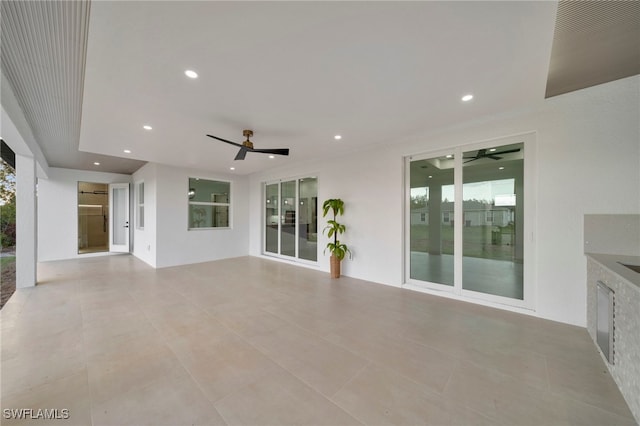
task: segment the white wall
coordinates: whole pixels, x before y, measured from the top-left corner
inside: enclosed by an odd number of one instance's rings
[[[156,236],[157,228],[157,165],[153,163],[148,163],[135,172],[132,177],[134,197],[133,200],[133,236],[133,254],[151,266],[156,267],[157,247],[157,240]],[[144,229],[138,229],[137,225],[138,221],[137,196],[137,184],[144,181],[144,208],[145,212]]]
[[[156,164],[156,171],[156,243],[157,248],[156,267],[165,267],[184,264],[195,263],[248,255],[249,231],[248,220],[248,177],[179,168]],[[231,221],[232,227],[228,229],[188,230],[188,177],[196,177],[213,180],[231,181]]]
[[[89,255],[78,255],[78,210],[77,205],[78,181],[101,183],[128,183],[131,179],[131,175],[75,170],[49,167],[48,178],[38,180],[37,194],[38,236],[38,261],[45,261],[67,259],[81,257]]]
[[[163,165],[148,163],[132,175],[117,174],[54,168],[49,168],[49,178],[38,180],[38,261],[58,260],[90,256],[92,255],[78,255],[77,182],[81,181],[101,183],[132,183],[145,182],[145,226],[143,230],[135,228],[137,211],[133,195],[131,217],[134,255],[154,267],[164,267],[248,255],[248,201],[247,178],[201,171],[176,168]],[[187,195],[189,177],[232,181],[232,229],[187,231]],[[132,184],[132,195],[136,188]]]
[[[424,133],[409,140],[331,160],[297,165],[252,175],[250,179],[250,255],[261,255],[261,234],[262,206],[261,181],[304,175],[317,175],[319,203],[328,198],[342,198],[346,204],[343,221],[348,227],[344,240],[354,250],[354,260],[343,262],[343,275],[398,286],[403,283],[403,157],[507,136],[535,131],[537,140],[534,167],[535,205],[524,208],[535,208],[533,277],[535,284],[534,308],[537,316],[586,327],[586,260],[583,254],[582,220],[585,213],[640,213],[640,129],[638,122],[640,115],[640,77],[636,76],[541,101],[525,111],[512,112],[446,129]],[[328,271],[328,257],[320,255],[319,266]],[[326,237],[319,238],[320,247],[326,246]],[[344,136],[343,143],[348,143],[348,135]]]

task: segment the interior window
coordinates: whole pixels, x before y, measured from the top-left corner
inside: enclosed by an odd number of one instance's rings
[[[188,194],[189,214],[189,220],[188,229],[217,228],[226,228],[230,227],[230,198],[231,186],[230,182],[209,180],[197,178],[189,178]]]

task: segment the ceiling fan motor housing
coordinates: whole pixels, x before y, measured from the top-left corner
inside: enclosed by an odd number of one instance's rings
[[[243,136],[247,137],[246,138],[246,139],[243,143],[243,145],[251,149],[253,149],[253,143],[248,139],[253,136],[253,131],[251,130],[243,130]]]

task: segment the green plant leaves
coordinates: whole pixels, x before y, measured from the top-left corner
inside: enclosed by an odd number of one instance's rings
[[[327,249],[340,260],[343,260],[347,253],[349,254],[349,258],[352,259],[352,255],[346,244],[341,243],[338,241],[335,243],[329,242],[324,250],[325,254]]]
[[[347,253],[348,253],[351,259],[351,253],[346,244],[341,243],[337,240],[337,236],[345,232],[346,226],[337,222],[336,217],[344,213],[344,202],[340,199],[328,199],[323,204],[323,218],[327,215],[330,210],[333,214],[333,219],[327,221],[327,225],[322,232],[326,232],[329,238],[334,238],[334,242],[329,242],[325,249],[325,253],[327,249],[340,260],[344,259]]]
[[[344,214],[344,204],[343,200],[339,199],[327,199],[323,204],[323,216],[324,218],[331,209],[335,220],[336,216]]]

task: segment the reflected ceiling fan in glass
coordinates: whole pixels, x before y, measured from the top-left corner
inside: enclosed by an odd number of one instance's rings
[[[467,163],[484,158],[489,158],[493,160],[500,160],[503,158],[498,156],[501,155],[518,152],[522,149],[518,148],[517,149],[513,149],[497,152],[491,152],[491,150],[486,149],[482,149],[478,150],[476,156],[466,157],[462,158],[468,160],[463,163]]]

